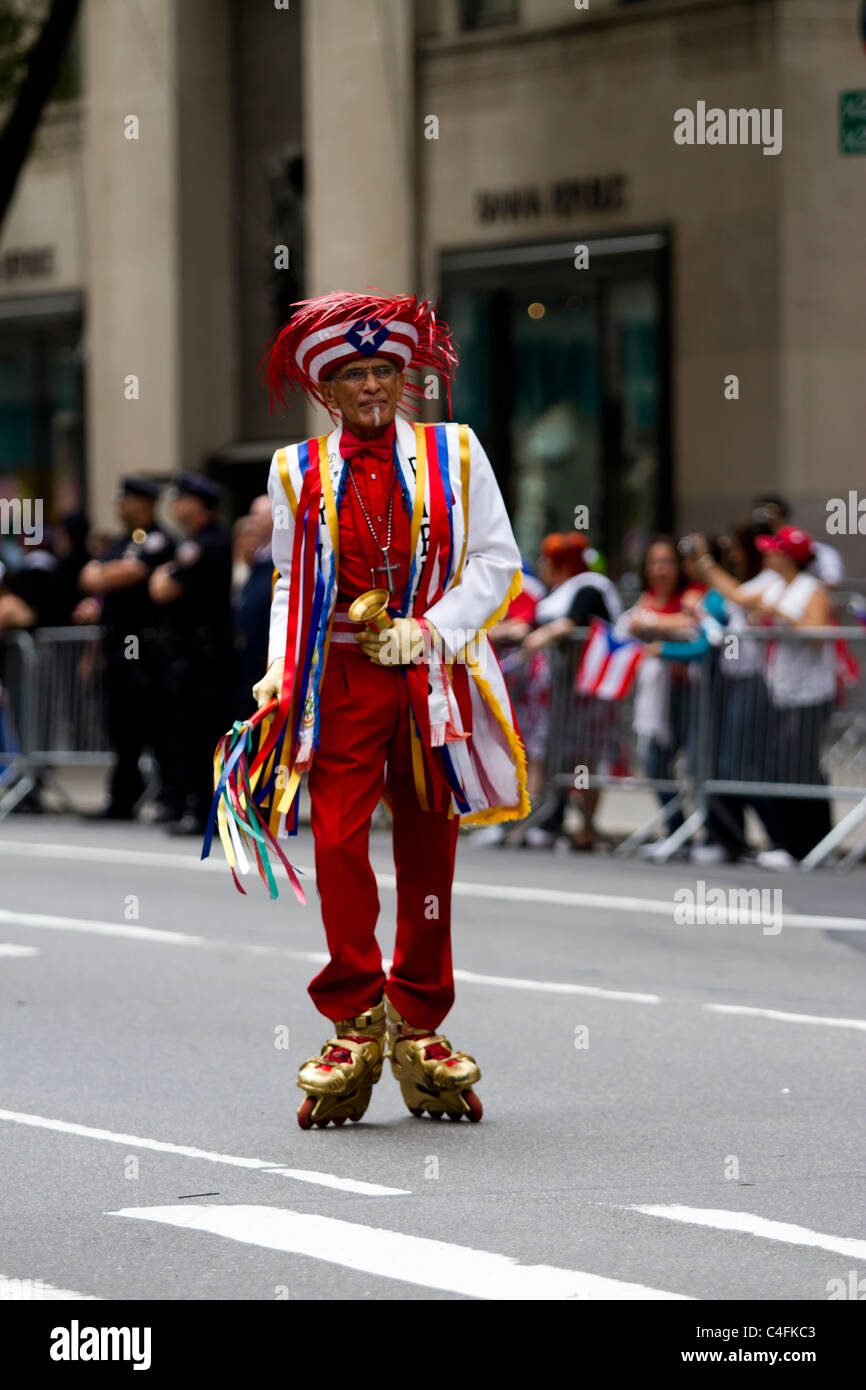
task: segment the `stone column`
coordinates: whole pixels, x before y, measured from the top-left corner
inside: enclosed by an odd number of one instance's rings
[[[234,437],[236,412],[236,345],[233,264],[234,229],[229,0],[140,0],[134,7],[111,0],[88,0],[85,13],[85,141],[88,241],[86,321],[87,438],[90,508],[97,527],[114,525],[112,492],[121,473],[199,468],[207,451]],[[127,377],[138,378],[138,399],[127,399]]]
[[[414,151],[416,142],[414,97],[413,9],[403,0],[308,0],[302,9],[305,159],[307,182],[307,297],[343,289],[362,292],[370,285],[384,293],[414,293],[416,276]],[[310,415],[310,431],[321,432],[329,427],[328,417],[314,410]]]

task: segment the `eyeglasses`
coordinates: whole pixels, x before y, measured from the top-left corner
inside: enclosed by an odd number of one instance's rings
[[[367,368],[351,368],[342,375],[332,377],[331,380],[340,381],[354,386],[364,382],[369,374],[373,375],[376,380],[381,382],[393,379],[397,372],[397,367],[393,364],[380,364],[375,367]]]

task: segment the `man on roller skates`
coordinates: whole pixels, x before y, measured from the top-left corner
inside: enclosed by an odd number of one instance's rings
[[[491,465],[472,429],[457,423],[414,425],[396,416],[406,394],[423,395],[406,370],[432,368],[449,388],[456,360],[450,334],[427,303],[412,298],[340,293],[302,302],[268,350],[266,371],[273,398],[290,382],[340,419],[331,434],[276,450],[269,474],[275,572],[267,673],[253,690],[260,707],[276,696],[296,714],[295,733],[279,756],[288,789],[279,807],[292,822],[300,773],[308,771],[317,884],[330,959],[308,988],[316,1008],[334,1023],[335,1035],[301,1067],[297,1084],[306,1094],[297,1114],[301,1128],[362,1118],[387,1056],[411,1113],[479,1120],[482,1106],[471,1088],[481,1077],[476,1062],[437,1031],[454,1000],[450,936],[452,879],[460,817],[475,825],[526,816],[525,756],[509,697],[487,633],[522,586],[520,556]],[[393,963],[386,978],[375,933],[380,904],[368,849],[371,816],[381,798],[392,812],[397,894],[397,927]],[[348,608],[364,594],[365,613],[375,609],[377,589],[381,612],[364,623]]]

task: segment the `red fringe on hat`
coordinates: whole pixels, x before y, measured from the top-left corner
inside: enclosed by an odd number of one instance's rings
[[[288,405],[287,386],[293,391],[300,388],[308,398],[333,413],[326,404],[317,382],[299,368],[295,358],[297,347],[308,334],[346,320],[361,322],[374,318],[385,324],[397,319],[411,323],[418,332],[419,340],[407,370],[431,367],[445,381],[449,420],[451,416],[451,387],[458,361],[451,333],[447,325],[436,318],[435,305],[429,301],[420,301],[414,296],[380,296],[371,286],[372,294],[337,292],[298,302],[292,306],[295,310],[291,318],[271,339],[258,369],[270,390],[270,409],[272,414],[275,396],[284,406]],[[410,399],[401,401],[402,413],[417,412],[416,400],[425,396],[423,387],[408,379],[405,387]]]

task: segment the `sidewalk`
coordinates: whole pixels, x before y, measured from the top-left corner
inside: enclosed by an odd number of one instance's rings
[[[595,823],[601,832],[615,840],[621,840],[649,821],[659,806],[653,794],[648,791],[607,789],[603,793]],[[108,769],[90,766],[58,769],[53,778],[78,811],[96,810],[104,803]],[[50,785],[45,791],[43,799],[48,810],[71,810]],[[305,778],[300,789],[299,821],[304,824],[310,824],[310,806]],[[751,842],[757,847],[762,847],[762,830],[756,818],[748,811],[748,831]],[[852,801],[833,801],[830,806],[834,824],[852,808]],[[373,823],[378,829],[389,825],[388,811],[381,804]],[[858,842],[859,837],[857,832],[844,843],[848,846]],[[464,833],[471,833],[469,826]]]

